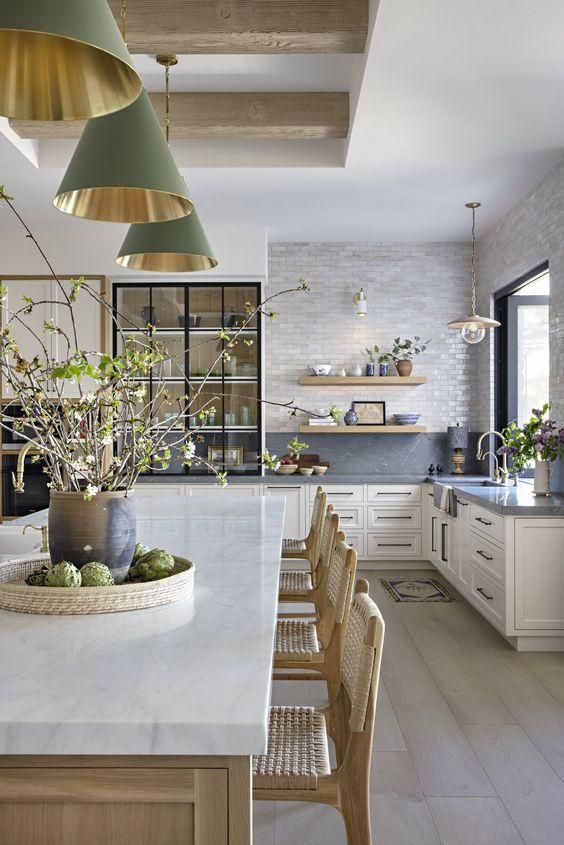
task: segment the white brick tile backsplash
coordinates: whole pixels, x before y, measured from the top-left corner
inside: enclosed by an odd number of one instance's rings
[[[274,243],[270,245],[268,294],[294,286],[302,275],[308,280],[312,292],[292,294],[276,301],[275,309],[281,317],[266,326],[266,398],[281,401],[291,400],[308,409],[337,405],[346,409],[354,399],[380,399],[386,401],[387,413],[414,411],[422,413],[421,422],[431,431],[445,431],[448,424],[459,422],[475,427],[473,392],[476,386],[477,353],[460,339],[460,333],[447,329],[447,322],[469,307],[470,248],[467,244],[353,243]],[[360,350],[377,343],[383,351],[388,351],[393,337],[399,335],[413,337],[414,333],[432,340],[429,350],[415,360],[414,372],[428,376],[428,385],[399,389],[300,387],[296,382],[309,364],[330,362],[335,371],[365,362]],[[268,408],[266,414],[266,431],[296,431],[296,420],[291,420],[284,409]],[[351,297],[362,285],[368,296],[368,317],[364,320],[356,317]],[[297,423],[305,421],[307,416],[300,413]]]

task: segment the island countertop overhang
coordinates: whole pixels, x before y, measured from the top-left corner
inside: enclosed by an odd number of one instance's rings
[[[119,754],[248,755],[265,752],[284,509],[284,499],[241,497],[236,500],[137,496],[138,540],[163,547],[196,562],[194,599],[174,605],[142,611],[86,617],[48,617],[0,612],[0,637],[5,645],[0,656],[0,754]]]

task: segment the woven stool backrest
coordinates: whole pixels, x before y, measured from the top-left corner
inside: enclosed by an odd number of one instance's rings
[[[309,535],[310,537],[321,533],[323,520],[325,514],[327,494],[323,490],[321,486],[318,486],[312,511],[312,515]]]
[[[365,581],[359,580],[356,585],[356,591],[350,608],[345,639],[342,667],[342,682],[348,694],[351,705],[349,724],[350,730],[354,732],[361,732],[373,721],[374,716],[384,634],[384,621],[376,604],[369,596],[367,590],[368,586]],[[367,712],[372,689],[371,712]]]
[[[322,573],[329,564],[330,559],[336,540],[336,536],[339,529],[339,517],[334,511],[333,505],[328,505],[323,523],[320,546],[318,563],[319,571]]]
[[[356,567],[356,552],[345,543],[343,539],[338,539],[333,548],[329,561],[327,587],[327,596],[329,604],[334,608],[335,623],[342,624],[345,620],[345,616],[350,595]]]

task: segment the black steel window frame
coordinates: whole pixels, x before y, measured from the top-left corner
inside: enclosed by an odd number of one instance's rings
[[[509,298],[537,277],[549,271],[549,262],[545,261],[497,292],[494,297],[494,317],[502,324],[495,331],[494,351],[495,361],[494,379],[495,427],[499,432],[511,421],[510,404],[509,398],[511,389],[510,380],[510,356],[513,350],[516,325],[510,310]],[[544,298],[548,304],[548,297],[535,297],[536,302]]]
[[[149,289],[150,300],[149,305],[153,305],[153,290],[163,288],[184,288],[185,323],[184,328],[185,358],[185,373],[189,374],[189,339],[190,289],[215,287],[214,282],[191,282],[187,283],[171,281],[155,283],[151,282],[122,282],[114,281],[112,285],[112,304],[114,315],[118,315],[118,291],[122,289],[141,288]],[[256,336],[257,373],[256,383],[257,389],[257,419],[256,434],[258,446],[257,453],[261,456],[263,449],[262,378],[262,317],[257,313]],[[255,289],[257,306],[262,300],[262,283],[239,281],[217,283],[217,287],[221,289],[222,328],[225,328],[225,290],[231,288],[248,288]],[[257,460],[256,469],[239,472],[229,472],[229,468],[223,465],[222,469],[230,476],[260,476],[263,470]],[[112,327],[112,341],[113,355],[117,354],[118,329],[114,321]],[[225,413],[223,408],[221,432],[223,454],[225,458],[226,439]],[[165,473],[167,477],[183,477],[202,474],[197,472],[191,473],[190,468],[185,467],[183,473]],[[221,386],[224,393],[224,361],[222,358],[222,377]],[[165,474],[152,470],[144,475],[152,476]],[[256,430],[245,429],[246,433],[254,434]],[[152,389],[152,374],[148,388]]]

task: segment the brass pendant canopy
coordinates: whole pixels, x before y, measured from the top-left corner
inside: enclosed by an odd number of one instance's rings
[[[173,158],[147,93],[144,89],[136,101],[119,112],[89,121],[79,142],[54,200],[54,204],[59,210],[80,217],[107,222],[136,223],[158,222],[177,219],[189,214],[193,207],[184,181]]]
[[[137,98],[142,88],[141,81],[106,0],[5,0],[0,5],[0,114],[10,118],[44,121],[77,120],[100,116],[122,109]]]
[[[131,226],[116,260],[119,265],[129,269],[168,273],[181,273],[203,271],[216,267],[218,262],[212,253],[210,245],[196,211],[179,220],[156,224],[139,224]]]

